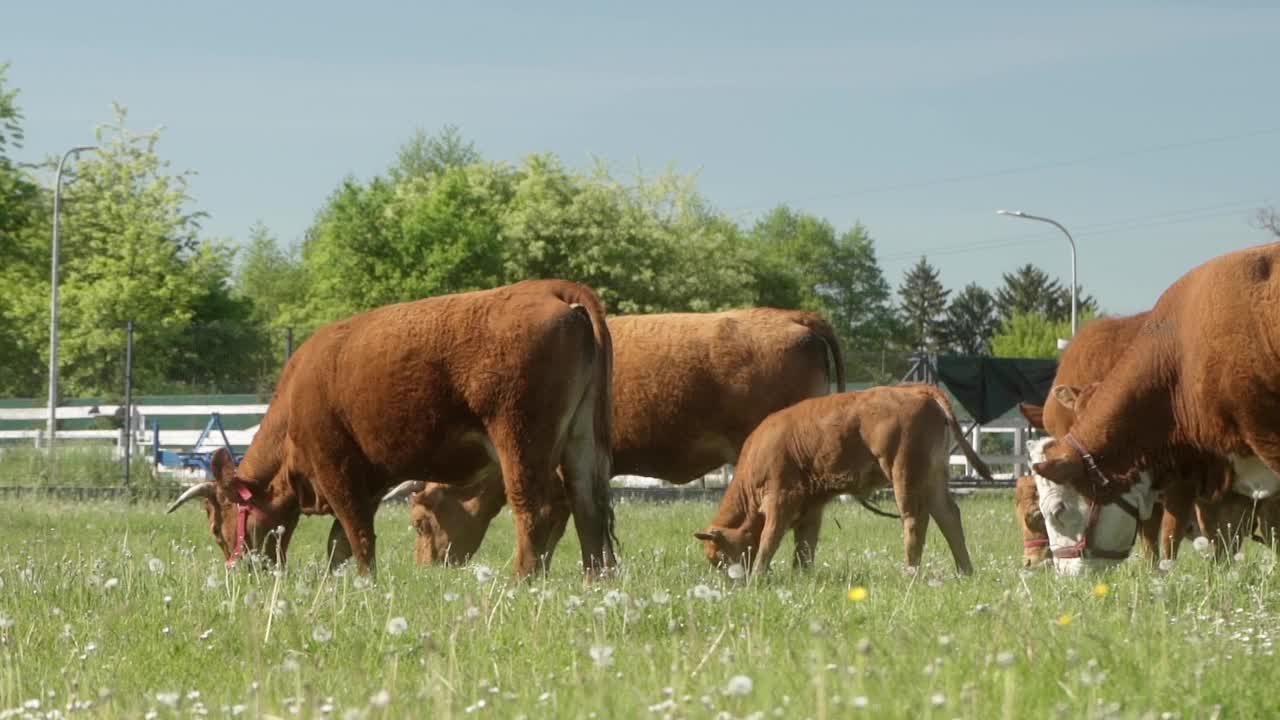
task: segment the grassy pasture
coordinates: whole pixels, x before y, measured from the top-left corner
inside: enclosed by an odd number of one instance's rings
[[[1069,579],[1018,568],[1021,548],[1008,494],[961,500],[976,574],[958,579],[941,536],[931,528],[925,568],[913,577],[902,572],[900,526],[853,505],[832,504],[814,571],[794,572],[785,546],[771,576],[743,583],[713,572],[690,535],[712,516],[709,503],[625,504],[617,507],[625,568],[621,576],[587,586],[579,575],[576,541],[569,532],[548,578],[520,584],[510,582],[511,522],[506,514],[496,522],[476,568],[415,568],[405,506],[385,508],[379,523],[379,577],[371,584],[351,574],[323,574],[320,550],[329,519],[305,519],[296,536],[288,573],[225,569],[198,507],[165,516],[161,505],[73,504],[19,499],[0,506],[4,548],[0,569],[0,717],[406,717],[723,718],[1264,717],[1278,710],[1273,642],[1279,630],[1274,553],[1253,545],[1242,562],[1217,567],[1186,546],[1182,560],[1164,574],[1137,560],[1097,578]]]

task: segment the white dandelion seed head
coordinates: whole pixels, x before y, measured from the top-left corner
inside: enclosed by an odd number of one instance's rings
[[[447,603],[451,603],[457,600],[459,596],[454,592],[445,592],[443,595],[443,600]]]
[[[604,595],[603,604],[607,607],[612,607],[620,605],[625,605],[630,598],[626,593],[616,590],[610,590]]]
[[[407,619],[398,616],[390,619],[386,626],[386,632],[393,636],[398,636],[407,631],[408,627]]]
[[[155,696],[156,701],[167,707],[174,708],[178,705],[180,698],[180,694],[176,692],[158,692]]]
[[[221,579],[214,575],[210,575],[206,577],[205,585],[206,589],[213,590],[218,589],[221,585]]]
[[[471,569],[476,581],[482,584],[486,584],[493,580],[495,576],[494,571],[486,565],[476,565]]]
[[[575,595],[571,595],[566,600],[566,606],[568,610],[573,610],[580,607],[585,603],[581,597]]]
[[[318,643],[328,643],[332,638],[332,633],[329,629],[322,625],[318,625],[313,628],[312,635],[313,640]]]
[[[852,698],[851,703],[855,708],[864,709],[869,706],[869,701],[868,696],[860,695]]]
[[[166,607],[172,605],[173,597],[170,595],[165,595],[163,598],[163,603]]]
[[[665,590],[657,590],[651,595],[651,599],[654,604],[661,605],[667,604],[670,600],[670,593]]]
[[[165,569],[165,565],[163,561],[155,557],[148,558],[147,564],[149,571],[154,574],[161,574]]]
[[[1193,546],[1195,550],[1203,554],[1206,554],[1210,551],[1211,543],[1207,537],[1199,536],[1193,542]]]
[[[120,582],[118,578],[112,577],[105,581],[102,587],[106,590],[110,590],[114,589],[119,586]]]
[[[732,696],[746,696],[751,694],[754,686],[753,681],[749,676],[743,675],[735,675],[729,679],[725,689],[725,694]]]
[[[935,707],[943,707],[946,703],[946,696],[941,693],[934,693],[930,698],[931,705]]]
[[[465,618],[468,620],[473,621],[479,618],[481,614],[480,608],[473,606],[467,608],[465,612]]]
[[[1009,667],[1013,665],[1015,660],[1015,656],[1014,653],[1007,651],[1002,651],[996,655],[996,663],[1002,667]]]
[[[726,573],[731,580],[737,581],[743,579],[746,575],[746,568],[740,563],[734,563],[727,568]]]
[[[281,664],[281,670],[286,673],[296,673],[300,671],[300,665],[294,658],[290,657],[285,659]]]
[[[370,705],[379,708],[384,708],[389,705],[391,698],[390,694],[387,690],[383,689],[371,696],[369,701]]]
[[[14,623],[12,619],[6,615],[0,613],[0,630],[7,630],[13,627]]]
[[[793,591],[786,589],[780,588],[775,592],[779,600],[784,603],[790,602],[793,596]]]
[[[597,644],[591,646],[588,653],[597,667],[607,667],[612,665],[614,660],[613,658],[614,648],[608,645]]]
[[[1168,558],[1164,558],[1159,562],[1158,567],[1159,571],[1167,573],[1172,569],[1174,565],[1174,561]]]

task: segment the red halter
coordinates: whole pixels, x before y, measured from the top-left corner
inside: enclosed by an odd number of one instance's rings
[[[247,520],[251,513],[259,523],[268,523],[270,519],[266,512],[255,504],[252,491],[244,483],[236,482],[237,497],[234,499],[238,507],[237,514],[237,532],[236,543],[232,552],[225,564],[229,567],[234,566],[246,551]],[[286,526],[280,541],[280,558],[282,565],[287,557],[287,551],[293,530],[293,526]]]
[[[1040,537],[1028,540],[1024,539],[1024,548],[1027,549],[1045,547],[1049,545],[1049,537]]]
[[[1133,504],[1120,497],[1110,503],[1116,505],[1133,517],[1135,522],[1133,539],[1126,550],[1109,550],[1090,547],[1091,535],[1097,524],[1102,506],[1090,499],[1089,514],[1084,531],[1079,542],[1069,546],[1052,549],[1053,557],[1057,559],[1084,559],[1095,558],[1115,560],[1124,560],[1129,556],[1137,536],[1141,522],[1140,512]]]

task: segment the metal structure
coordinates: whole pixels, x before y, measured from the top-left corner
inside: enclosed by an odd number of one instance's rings
[[[50,337],[50,344],[47,441],[50,479],[55,478],[55,441],[57,420],[56,415],[58,377],[58,338],[60,225],[61,183],[64,166],[70,156],[89,150],[97,150],[97,146],[78,146],[70,149],[64,153],[58,164],[55,176],[52,235],[51,262]]]
[[[1050,218],[1028,214],[1020,211],[997,210],[997,214],[1018,218],[1043,222],[1051,224],[1061,230],[1066,237],[1070,245],[1071,255],[1071,286],[1070,290],[1071,304],[1071,333],[1073,338],[1077,328],[1077,309],[1078,305],[1077,294],[1077,258],[1076,245],[1068,230],[1061,224]]]
[[[211,473],[211,451],[201,451],[200,449],[215,430],[221,438],[223,446],[231,453],[234,460],[239,461],[222,422],[220,413],[214,411],[190,451],[163,451],[160,441],[159,421],[153,422],[153,448],[155,467],[178,467],[185,470],[202,471],[206,474]]]

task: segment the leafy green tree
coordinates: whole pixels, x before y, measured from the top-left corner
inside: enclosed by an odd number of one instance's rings
[[[306,282],[300,259],[294,250],[285,250],[264,224],[257,222],[250,228],[248,241],[240,254],[241,258],[234,280],[235,294],[251,304],[251,322],[275,331],[289,327],[292,321],[291,314],[305,302]]]
[[[950,292],[943,287],[937,270],[923,256],[907,273],[898,291],[900,301],[899,316],[906,329],[906,337],[914,348],[936,351],[945,343],[943,317],[947,307],[947,297]]]
[[[44,376],[44,364],[40,348],[47,345],[48,204],[46,195],[27,171],[11,157],[11,151],[21,148],[23,137],[22,114],[17,102],[18,90],[8,88],[6,78],[7,64],[0,64],[0,359],[0,395],[34,395]]]
[[[756,222],[749,234],[757,255],[755,279],[757,301],[764,306],[821,310],[822,303],[819,297],[819,286],[826,278],[826,270],[835,252],[836,234],[833,226],[821,218],[780,205]]]
[[[1071,336],[1070,319],[1053,320],[1040,313],[1019,313],[1003,322],[991,342],[993,355],[999,357],[1028,358],[1052,358],[1058,356],[1057,342],[1059,338],[1067,339]],[[1095,314],[1091,311],[1078,318],[1080,327],[1093,318]]]
[[[411,138],[401,146],[397,154],[397,160],[388,173],[394,184],[415,179],[426,179],[452,168],[462,168],[481,162],[482,156],[473,144],[463,138],[458,126],[446,125],[436,135],[430,136],[420,128],[416,130]]]
[[[190,172],[172,173],[156,151],[159,133],[136,134],[125,127],[126,112],[116,105],[116,120],[96,131],[100,153],[83,157],[66,189],[63,221],[68,241],[63,249],[65,285],[62,289],[64,326],[62,336],[63,375],[68,394],[115,395],[122,386],[126,320],[135,321],[135,377],[139,388],[165,383],[172,357],[171,349],[176,347],[194,316],[196,299],[206,287],[189,270],[202,271],[206,265],[192,262],[203,250],[196,234],[202,213],[191,211],[187,183]]]
[[[943,333],[951,350],[960,354],[977,355],[985,355],[989,353],[991,340],[999,326],[994,299],[990,293],[975,283],[971,283],[952,298],[947,310]]]

